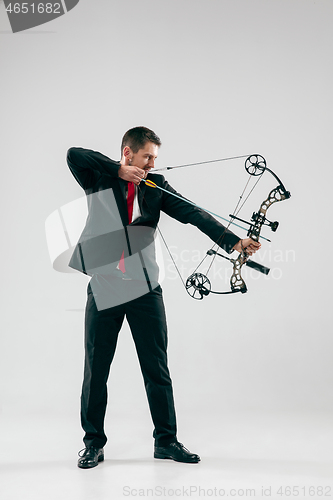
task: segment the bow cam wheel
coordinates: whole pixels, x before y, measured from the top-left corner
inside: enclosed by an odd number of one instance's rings
[[[262,175],[266,168],[266,161],[263,156],[259,155],[251,155],[246,159],[245,164],[245,168],[247,172],[251,175],[256,176]]]
[[[211,284],[208,278],[204,275],[200,273],[194,273],[187,279],[186,284],[186,289],[189,295],[193,298],[198,300],[202,300],[204,296],[207,296],[210,292],[211,288]]]

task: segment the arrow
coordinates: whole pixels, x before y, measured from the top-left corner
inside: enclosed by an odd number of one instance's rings
[[[155,183],[149,179],[142,179],[141,181],[143,182],[150,187],[155,188],[156,188],[169,194],[198,208],[216,217],[225,221],[229,224],[235,225],[236,226],[246,231],[247,231],[247,229],[225,218],[194,203],[178,195],[159,186]],[[270,240],[260,235],[260,238],[270,242]]]

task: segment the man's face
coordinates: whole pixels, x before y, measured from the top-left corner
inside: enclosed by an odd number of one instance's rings
[[[147,175],[150,170],[155,167],[155,160],[157,159],[159,147],[155,144],[151,142],[147,142],[144,147],[145,148],[140,149],[136,154],[132,152],[131,165],[135,166],[144,170]]]

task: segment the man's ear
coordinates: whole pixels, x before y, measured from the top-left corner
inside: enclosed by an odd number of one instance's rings
[[[123,150],[123,156],[128,160],[130,159],[133,153],[132,152],[130,147],[129,146],[125,146]]]

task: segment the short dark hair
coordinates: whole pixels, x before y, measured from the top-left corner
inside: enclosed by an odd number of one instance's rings
[[[121,147],[121,155],[123,154],[123,150],[125,146],[129,146],[134,153],[138,153],[139,149],[143,149],[147,142],[151,142],[155,144],[160,147],[162,143],[159,137],[151,130],[143,126],[139,126],[131,129],[126,132],[123,137]]]

